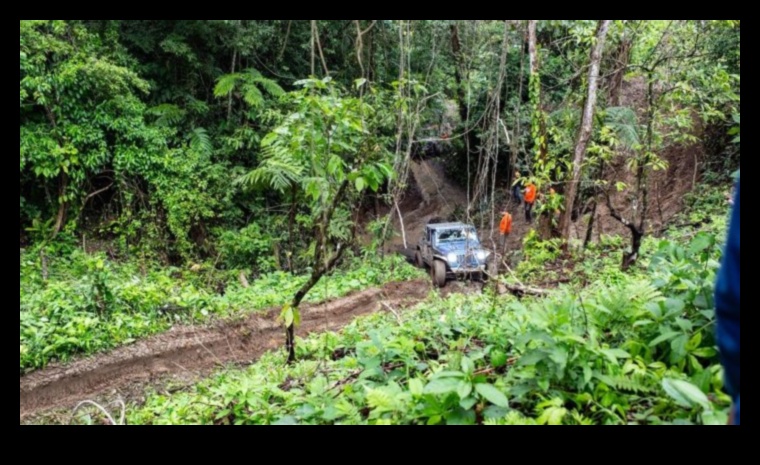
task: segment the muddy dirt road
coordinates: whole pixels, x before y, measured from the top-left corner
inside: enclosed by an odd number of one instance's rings
[[[266,312],[247,315],[241,319],[221,322],[206,326],[177,326],[169,331],[109,352],[80,359],[64,365],[55,364],[20,377],[20,420],[54,409],[72,407],[79,401],[96,398],[107,393],[116,394],[130,401],[143,393],[146,386],[161,381],[173,380],[187,383],[195,381],[226,365],[250,363],[266,351],[284,345],[284,331],[276,321],[280,309],[272,309]],[[367,289],[329,302],[302,306],[302,324],[297,330],[298,335],[338,329],[360,315],[386,309],[383,303],[396,310],[408,307],[425,299],[433,288],[429,280],[390,283],[382,287]],[[449,283],[442,293],[461,292],[464,287],[459,283]]]

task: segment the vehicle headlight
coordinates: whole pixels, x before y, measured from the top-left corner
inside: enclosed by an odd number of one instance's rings
[[[449,252],[451,253],[448,253],[447,258],[450,263],[456,263],[458,260],[457,254],[453,252]]]
[[[488,256],[489,254],[490,253],[484,250],[477,250],[475,254],[478,260],[481,261],[485,261]]]

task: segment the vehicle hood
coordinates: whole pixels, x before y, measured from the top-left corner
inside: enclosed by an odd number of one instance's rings
[[[438,250],[444,253],[465,253],[468,249],[472,251],[484,250],[480,244],[476,243],[472,243],[468,244],[464,241],[460,242],[456,242],[439,244],[436,247]]]

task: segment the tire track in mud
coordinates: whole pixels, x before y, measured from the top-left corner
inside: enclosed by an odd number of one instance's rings
[[[280,309],[274,308],[264,312],[253,313],[240,318],[203,326],[176,326],[168,331],[106,353],[98,354],[63,365],[55,364],[20,377],[20,418],[30,417],[53,409],[71,407],[80,401],[131,385],[137,385],[138,391],[158,379],[189,373],[198,378],[226,365],[252,362],[265,352],[283,346],[284,334],[282,326],[276,322]],[[303,336],[312,333],[339,329],[360,315],[368,314],[383,309],[382,302],[396,309],[409,307],[425,299],[432,288],[430,281],[417,280],[404,282],[393,282],[381,287],[362,290],[332,301],[301,306],[302,320],[296,335]],[[457,283],[442,290],[444,294],[459,291]]]

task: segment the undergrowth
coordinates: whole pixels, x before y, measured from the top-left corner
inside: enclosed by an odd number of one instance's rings
[[[92,353],[132,342],[138,338],[163,331],[178,322],[200,322],[211,318],[261,310],[286,303],[307,278],[282,272],[269,273],[243,287],[238,281],[238,272],[217,273],[167,268],[147,269],[134,262],[120,263],[107,260],[103,254],[88,255],[78,250],[62,258],[50,258],[46,267],[47,279],[43,279],[40,260],[36,253],[21,253],[20,320],[20,373],[43,367],[52,360],[67,361],[73,354]],[[393,256],[381,261],[372,262],[356,259],[326,278],[308,294],[306,302],[316,302],[341,296],[350,292],[395,281],[406,280],[424,276],[422,272],[405,263],[401,257]],[[222,282],[225,294],[219,294],[211,282]]]
[[[247,369],[225,371],[181,393],[150,396],[144,406],[131,408],[127,415],[130,423],[305,424],[604,424],[725,423],[729,399],[724,395],[714,337],[713,285],[721,248],[713,233],[702,231],[685,243],[662,239],[653,243],[643,272],[620,276],[609,283],[601,281],[579,291],[565,284],[545,298],[519,300],[511,296],[461,295],[432,300],[403,315],[402,323],[385,313],[360,318],[339,332],[312,335],[297,345],[299,362],[287,367],[282,351],[269,353]]]

